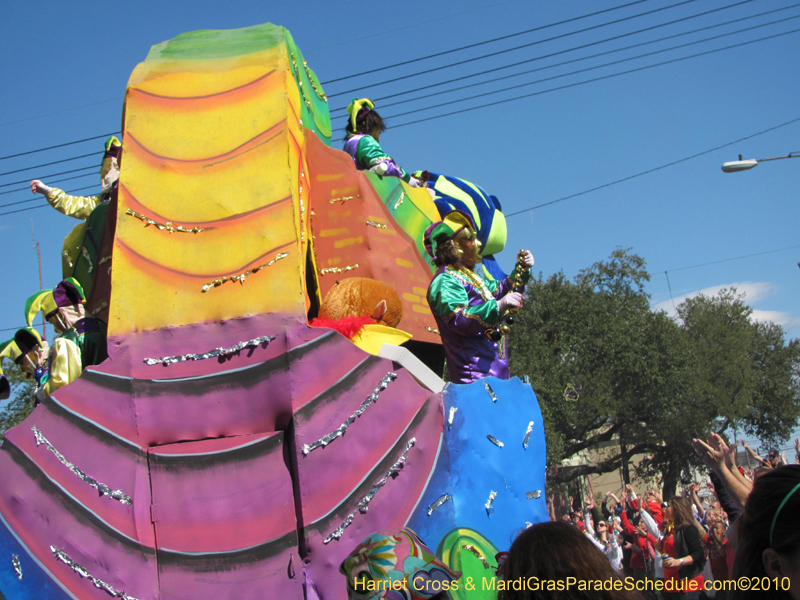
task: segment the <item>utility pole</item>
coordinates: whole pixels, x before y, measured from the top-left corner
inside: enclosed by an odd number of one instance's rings
[[[33,220],[31,217],[32,244],[37,253],[38,267],[39,271],[40,287],[40,291],[44,290],[43,289],[43,283],[41,261],[40,251],[40,247],[39,243],[35,240]],[[45,316],[43,311],[42,313],[43,331],[42,339],[46,342],[46,321]]]

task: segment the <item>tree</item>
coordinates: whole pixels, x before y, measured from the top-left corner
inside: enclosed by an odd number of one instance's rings
[[[631,456],[645,455],[637,468],[640,475],[661,477],[665,497],[674,493],[680,480],[687,482],[693,466],[700,465],[691,447],[691,440],[734,425],[774,445],[789,436],[800,414],[800,343],[796,340],[785,343],[782,328],[772,323],[753,323],[751,310],[734,290],[725,290],[713,297],[697,296],[678,306],[679,320],[651,311],[644,285],[649,279],[643,258],[618,248],[607,261],[596,263],[569,282],[562,273],[531,281],[526,290],[526,301],[511,335],[511,374],[529,375],[543,412],[551,484],[565,483],[584,475],[621,470],[626,481]],[[567,467],[562,462],[587,450],[595,450],[596,461]],[[570,385],[578,390],[577,401],[567,390]]]
[[[9,399],[0,409],[0,440],[4,437],[5,431],[18,424],[28,416],[34,407],[31,399],[34,389],[33,381],[26,376],[19,367],[11,361],[5,360],[2,366],[4,375],[8,378],[11,388],[11,395]]]
[[[528,284],[525,306],[512,335],[511,374],[529,374],[543,411],[549,463],[554,466],[583,451],[607,446],[603,458],[594,463],[551,469],[550,483],[564,483],[583,475],[613,471],[621,467],[626,471],[631,455],[660,452],[664,448],[663,430],[675,430],[686,436],[686,426],[670,426],[677,415],[683,414],[689,398],[687,337],[678,325],[661,313],[652,313],[644,286],[649,277],[642,258],[618,248],[607,262],[599,262],[579,274],[571,284],[561,272],[545,280],[539,277]],[[565,391],[570,384],[579,389],[577,401],[570,400]],[[612,439],[620,442],[612,452]],[[691,456],[690,436],[686,443]]]
[[[693,340],[696,359],[693,366],[693,376],[697,401],[716,408],[720,419],[717,429],[721,432],[733,425],[762,440],[763,444],[778,446],[789,438],[800,416],[800,342],[795,339],[785,343],[783,328],[771,322],[753,322],[751,309],[745,303],[743,297],[732,288],[720,291],[718,295],[710,297],[701,295],[687,300],[677,308],[684,327]]]

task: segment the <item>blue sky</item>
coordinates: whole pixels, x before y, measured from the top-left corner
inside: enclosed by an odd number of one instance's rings
[[[734,2],[648,0],[591,17],[576,18],[629,3],[624,0],[408,2],[386,5],[357,2],[156,1],[119,3],[79,2],[6,3],[0,24],[3,84],[0,90],[0,157],[119,130],[126,79],[152,46],[189,30],[238,28],[269,21],[288,28],[322,82],[536,28],[541,30],[423,61],[325,85],[337,134],[345,124],[342,109],[353,96],[379,98],[422,87],[424,91],[376,102],[390,127],[381,139],[384,149],[408,170],[426,169],[469,179],[499,198],[507,215],[570,196],[693,156],[800,118],[799,32],[760,42],[587,83],[580,82],[799,29],[800,18],[581,73],[575,71],[800,15],[790,0]],[[765,158],[800,151],[800,121],[640,177],[509,217],[508,248],[498,259],[509,270],[519,247],[531,249],[544,275],[562,270],[570,277],[622,246],[644,256],[653,278],[647,288],[655,308],[672,311],[666,270],[676,304],[687,295],[734,286],[745,292],[758,317],[780,322],[792,337],[800,335],[800,249],[798,195],[800,160],[774,161],[744,173],[722,174],[721,163],[738,158]],[[2,267],[0,335],[10,337],[23,320],[23,300],[39,288],[36,253],[31,244],[31,217],[41,249],[44,286],[52,287],[59,281],[62,240],[76,222],[47,208],[0,215],[0,236],[7,251]],[[1,173],[98,151],[101,140],[0,162]],[[0,177],[0,193],[20,188],[26,184],[4,185],[99,163],[97,156]],[[422,94],[547,66],[535,73],[396,106],[386,104]],[[33,198],[28,191],[0,194],[0,214],[39,205],[42,201],[8,205]],[[83,194],[97,191],[97,176],[56,184],[68,191],[93,185]],[[393,115],[470,95],[478,99],[404,116]],[[778,12],[663,41],[657,39],[785,8]],[[436,71],[430,69],[527,44],[522,49]],[[555,64],[646,42],[650,44],[561,66]],[[489,103],[489,107],[408,125],[412,121]],[[435,88],[440,81],[465,77],[482,70],[490,74]],[[626,34],[680,19],[684,21],[634,35]],[[563,75],[557,79],[523,86],[531,81]],[[488,92],[513,85],[514,89],[494,95]],[[396,78],[402,81],[373,87],[376,83]],[[527,98],[502,103],[512,97],[537,93]],[[501,68],[520,61],[530,61],[512,69]]]

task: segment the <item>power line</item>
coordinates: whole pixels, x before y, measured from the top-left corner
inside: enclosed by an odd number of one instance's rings
[[[99,166],[95,165],[94,166],[90,166],[71,170],[63,172],[45,175],[41,178],[44,179],[54,177],[67,174],[90,170],[97,170]],[[18,185],[26,183],[30,181],[30,179],[25,179],[27,180],[23,180],[10,183],[0,184],[0,188],[4,187],[8,187],[14,185]]]
[[[105,134],[83,139],[44,148],[37,149],[16,154],[0,157],[0,160],[4,160],[32,154],[45,151],[68,146],[76,144],[108,137],[119,134],[119,131]]]
[[[324,82],[323,85],[356,77],[362,75],[413,63],[483,45],[567,23],[642,3],[649,0],[637,0],[630,3],[573,18],[524,31],[511,34],[490,40],[475,43],[468,46],[448,50],[435,54],[406,61],[392,65],[377,68],[370,71],[355,74]],[[0,123],[0,127],[46,116],[50,116],[77,109],[97,105],[118,99],[112,98],[103,101],[86,104],[50,113],[30,117],[10,122]],[[14,155],[7,157],[0,157],[1,160],[21,155]],[[47,148],[31,152],[43,151],[52,148]]]
[[[737,3],[670,21],[598,41],[571,48],[550,54],[498,67],[498,68],[482,72],[480,74],[496,71],[570,52],[660,28],[700,17],[748,3],[753,0],[744,0]],[[366,86],[367,88],[371,88],[439,70],[445,69],[490,57],[499,55],[543,43],[553,41],[609,25],[612,25],[625,20],[635,18],[650,13],[643,13],[628,18],[610,22],[534,42],[466,60],[409,75]],[[349,90],[349,91],[329,95],[329,98],[354,92],[360,90]],[[433,87],[450,82],[444,82],[428,86]],[[473,77],[468,75],[463,78]],[[403,92],[397,95],[407,93]]]
[[[766,37],[700,53],[637,68],[591,79],[519,96],[496,101],[492,103],[480,105],[455,111],[404,123],[392,126],[394,129],[471,111],[489,107],[494,107],[501,104],[540,95],[551,92],[587,84],[628,74],[674,63],[747,45],[779,37],[800,31],[800,29],[796,29]],[[443,106],[456,103],[458,101],[453,101],[438,106]],[[412,112],[420,112],[428,109],[420,109]]]
[[[800,121],[800,117],[795,119],[722,145],[669,163],[658,167],[641,172],[631,176],[608,183],[574,194],[505,215],[507,218],[560,202],[621,183],[686,161],[696,158],[753,138]]]
[[[797,245],[788,247],[760,252],[751,254],[734,257],[708,262],[690,266],[666,270],[665,273],[685,270],[733,261],[747,258],[786,251],[800,248],[800,245]]]
[[[498,94],[515,90],[547,81],[551,81],[572,75],[577,75],[620,64],[634,60],[668,52],[707,42],[732,35],[764,27],[764,25],[758,25],[754,27],[750,27],[737,31],[726,33],[701,40],[697,40],[693,42],[689,42],[670,48],[666,48],[627,58],[624,58],[600,65],[596,65],[588,68],[552,76],[520,84],[505,88],[494,90],[473,96],[467,96],[446,102],[397,114],[392,116],[392,118],[402,117],[418,113],[426,110],[430,110],[444,106],[449,106],[478,98],[484,98],[493,94]],[[753,41],[749,41],[723,48],[689,56],[683,57],[670,61],[648,66],[647,68],[655,67],[667,64],[679,60],[685,60],[689,58],[693,58],[712,52],[717,52],[723,50],[729,50],[740,45],[753,43]],[[418,98],[414,98],[410,100],[405,100],[394,104],[402,104],[406,102],[411,102],[428,96],[421,96]],[[447,91],[454,91],[471,87],[483,84],[473,84]],[[800,15],[776,21],[776,24],[793,19],[797,19]],[[434,96],[448,92],[439,92],[431,95]],[[759,40],[754,41],[762,41],[770,38],[763,38]],[[633,71],[627,71],[624,73],[630,73]],[[772,22],[767,25],[772,25]]]
[[[588,14],[524,31],[515,33],[470,45],[445,51],[444,52],[415,59],[394,65],[385,66],[369,72],[387,69],[404,64],[408,64],[437,56],[443,55],[509,38],[571,22],[612,11],[642,3],[648,0],[637,0],[637,1],[593,13]],[[697,0],[685,0],[679,3],[620,19],[573,32],[545,40],[541,40],[530,44],[502,51],[500,53],[508,52],[531,45],[540,43],[583,32],[613,24],[669,9],[678,6],[696,1]],[[107,137],[116,133],[110,133],[102,135],[57,145],[16,154],[3,157],[0,157],[0,160],[8,159],[76,144]],[[744,0],[741,2],[709,11],[653,27],[645,29],[626,35],[630,35],[651,29],[708,14],[743,4],[749,3],[754,0]],[[348,79],[366,73],[366,72],[326,82],[325,84],[344,79]],[[522,64],[530,61],[523,61],[520,63],[500,67],[494,71]],[[397,80],[391,80],[386,82],[381,82],[367,87],[373,87]],[[431,87],[438,85],[443,85],[451,82],[451,81],[434,84]],[[334,96],[349,93],[348,91],[332,95]],[[437,70],[455,65],[449,65],[432,70]],[[411,93],[419,90],[413,90],[410,92],[404,92],[398,95],[406,93]],[[466,62],[486,57],[479,57]],[[586,47],[581,45],[579,48]],[[459,78],[453,81],[461,80]],[[400,79],[406,79],[405,77]]]
[[[436,83],[427,87],[434,87],[440,85],[445,85],[448,83],[459,81],[468,78],[481,75],[490,72],[494,72],[503,69],[508,68],[529,62],[533,60],[539,60],[546,57],[564,53],[594,45],[602,43],[615,39],[632,35],[653,29],[661,27],[690,19],[705,15],[722,10],[733,7],[750,2],[751,0],[744,0],[744,1],[724,7],[719,8],[676,20],[665,23],[626,34],[621,35],[606,39],[599,42],[595,42],[590,44],[587,44],[563,51],[545,56],[523,61],[509,65],[502,66],[492,70],[479,73],[473,75],[469,75],[461,78],[458,78],[448,81]],[[512,37],[533,31],[546,28],[565,23],[572,21],[578,20],[586,17],[604,13],[605,12],[609,12],[616,9],[634,5],[642,2],[647,0],[640,0],[639,2],[635,2],[628,4],[623,5],[595,13],[590,13],[592,14],[582,16],[552,24],[546,25],[532,30],[528,30],[524,32],[519,32],[491,40],[488,40],[468,47],[473,47],[477,45],[480,45],[507,38]],[[105,134],[103,135],[85,139],[49,147],[8,156],[4,157],[0,157],[0,160],[16,157],[52,149],[66,146],[92,140],[107,137],[114,134]],[[564,35],[573,35],[574,33],[578,33],[599,27],[601,27],[609,24],[631,19],[647,14],[654,12],[656,12],[684,4],[694,1],[695,0],[686,0],[677,4],[672,5],[637,15],[635,15],[609,23],[598,25],[593,27],[568,34]],[[791,6],[777,9],[770,11],[765,12],[758,15],[746,17],[718,25],[711,26],[710,28],[732,23],[737,21],[742,20],[753,18],[781,10],[785,10],[799,5],[796,4]],[[380,99],[386,99],[422,90],[428,88],[419,88],[415,90],[411,90],[397,94],[393,96],[388,96]],[[439,54],[445,54],[468,48],[467,46],[462,48],[458,48]],[[415,112],[419,112],[423,110],[427,110],[434,107],[427,107],[429,108],[424,108],[417,111],[413,111],[409,113],[405,113],[403,116],[406,114],[412,114]],[[414,62],[418,60],[423,60],[429,57],[423,57],[419,59],[415,59],[411,61],[406,61],[406,63],[410,62]],[[440,115],[443,116],[448,116],[451,114],[457,114],[463,111],[459,111],[454,113],[449,113],[446,115]],[[416,123],[422,121],[416,121],[412,123],[406,123],[399,126],[404,126],[410,124]],[[446,92],[441,93],[447,93],[451,91],[456,91],[459,89],[464,89],[462,88],[457,88],[454,90],[449,90]],[[390,68],[394,65],[390,65],[386,67],[382,67],[381,69]],[[688,32],[686,33],[677,35],[685,35],[693,32]],[[374,85],[380,85],[387,82],[383,82]],[[543,40],[535,43],[540,43],[543,41],[549,41],[547,40]],[[700,31],[707,28],[703,28],[695,31]],[[522,75],[521,74],[517,74],[510,77]],[[424,98],[429,96],[424,96],[416,99]],[[504,53],[511,50],[505,50]],[[490,82],[484,82],[480,85]],[[661,39],[669,39],[669,37]],[[8,185],[15,185],[13,184],[5,184]],[[29,169],[35,168],[34,166]],[[631,48],[636,46],[630,46]],[[477,60],[476,58],[471,60]],[[566,62],[561,64],[567,64]],[[373,85],[368,87],[374,87]],[[563,89],[562,87],[557,89]],[[400,116],[399,114],[394,116]],[[655,43],[653,42],[647,42],[650,43]],[[439,117],[433,117],[436,118],[441,118]],[[599,56],[599,54],[595,56]]]
[[[432,88],[457,82],[507,69],[597,45],[630,36],[664,26],[693,18],[699,15],[690,17],[616,36],[587,44],[513,63],[444,81],[374,99],[377,102],[421,91],[426,91]],[[799,3],[784,7],[752,15],[665,37],[590,56],[590,58],[634,48],[640,46],[646,45],[712,29],[786,10],[800,6]],[[556,67],[586,59],[582,58],[545,67],[541,69]],[[343,107],[333,111],[343,111],[347,109]],[[522,72],[529,73],[536,70]]]
[[[410,64],[472,48],[483,45],[496,42],[556,26],[598,15],[645,2],[646,0],[638,0],[633,2],[597,12],[534,28],[485,41],[476,43],[413,59],[358,73],[327,81],[321,83],[324,85],[341,81],[372,73]]]
[[[696,18],[739,5],[735,4],[719,8],[634,31],[560,51],[505,65],[492,69],[471,74],[445,81],[387,96],[376,98],[377,101],[385,100],[436,87],[464,80],[533,62],[620,39]],[[597,54],[536,69],[529,70],[468,86],[463,86],[438,93],[430,94],[390,104],[384,105],[387,107],[409,102],[472,87],[519,76],[572,63],[586,60],[610,54],[683,36],[763,16],[797,7],[800,3],[792,5],[712,25],[705,27],[660,38]],[[98,153],[92,153],[78,156],[70,157],[59,161],[55,161],[4,173],[0,173],[1,176],[51,165],[93,156]],[[104,135],[59,145],[2,158],[9,158],[69,145],[108,136]],[[752,29],[783,22],[779,20],[753,27]],[[345,111],[344,106],[331,112]],[[743,32],[751,29],[743,29],[738,32]],[[791,17],[784,20],[789,20],[797,17]],[[672,49],[681,48],[679,46]],[[519,34],[510,34],[514,36]]]
[[[91,173],[86,173],[86,174],[69,177],[56,180],[49,182],[55,184],[91,176],[95,174]],[[20,192],[30,191],[30,186],[19,188],[13,190],[9,190],[0,192],[0,195],[2,195]],[[0,205],[0,209],[1,208],[8,205]]]
[[[0,173],[0,176],[4,176],[12,174],[44,167],[80,159],[99,155],[98,151],[88,154],[82,155],[42,164],[15,170],[3,173]]]
[[[570,36],[579,34],[640,17],[695,1],[696,0],[684,0],[683,2],[658,9],[589,27],[549,38],[547,38],[511,48],[441,66],[428,69],[368,86],[372,88],[399,81],[404,81],[419,76],[488,58],[540,44],[565,38]],[[333,94],[329,94],[328,98],[349,94],[363,89],[363,87]],[[754,0],[741,0],[743,1],[715,10],[722,10],[748,3]]]
[[[94,106],[122,99],[124,97],[115,97],[104,100],[87,104],[67,108],[49,113],[37,115],[3,123],[0,123],[0,127],[19,123],[47,116],[55,115],[81,108]]]
[[[47,207],[50,205],[46,203],[44,204],[17,210],[0,213],[0,216],[8,215],[37,209]],[[77,192],[86,190],[96,188],[96,186],[86,186],[88,187],[81,188],[73,191]]]
[[[587,56],[491,79],[477,83],[470,84],[424,95],[383,105],[382,108],[386,108],[479,86],[536,72],[604,56],[696,33],[754,17],[743,18],[694,30],[652,40]],[[592,67],[522,84],[509,88],[494,90],[478,96],[463,98],[457,101],[463,101],[530,85],[598,69],[609,66],[679,49],[738,34],[800,18],[800,14],[793,16],[723,34],[647,53]],[[457,81],[472,78],[473,74],[450,81]],[[394,115],[396,117],[411,114],[416,111]],[[569,51],[563,51],[545,56],[549,57]],[[480,74],[490,73],[494,71],[485,71]],[[523,62],[531,62],[538,59]]]

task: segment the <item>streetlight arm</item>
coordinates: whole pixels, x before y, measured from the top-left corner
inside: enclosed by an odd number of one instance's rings
[[[721,168],[726,173],[742,171],[752,169],[759,164],[757,163],[775,160],[800,157],[800,152],[793,152],[788,155],[761,159],[751,159],[743,160],[741,155],[739,155],[739,160],[724,163]]]

